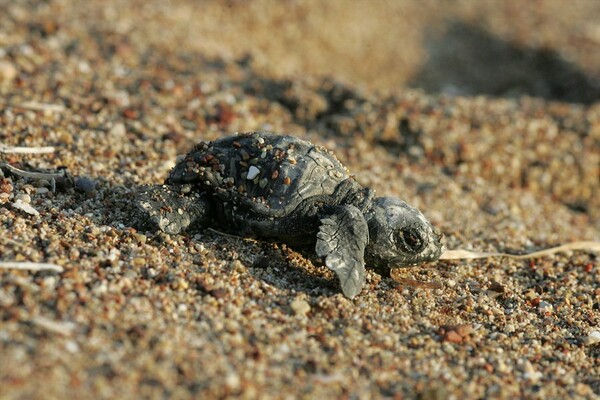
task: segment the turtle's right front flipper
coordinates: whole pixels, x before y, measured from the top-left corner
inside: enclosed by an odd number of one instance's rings
[[[343,293],[350,298],[355,297],[361,290],[365,283],[364,251],[369,239],[368,225],[359,209],[353,205],[337,206],[332,213],[321,220],[321,225],[317,234],[317,241],[315,249],[317,256],[323,258],[327,267],[335,272],[340,281]]]
[[[202,194],[186,191],[183,186],[173,185],[154,185],[150,186],[142,186],[136,195],[135,204],[139,212],[139,225],[145,228],[158,228],[163,231],[170,234],[177,234],[187,229],[192,225],[200,225],[206,223],[209,219],[211,212],[211,204]]]

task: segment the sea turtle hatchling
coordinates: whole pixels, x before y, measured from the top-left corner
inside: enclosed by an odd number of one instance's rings
[[[222,138],[211,142],[199,142],[173,169],[163,185],[146,186],[141,189],[136,200],[138,209],[143,213],[143,219],[167,233],[176,234],[192,227],[213,227],[242,236],[284,243],[313,259],[322,260],[340,279],[342,292],[351,299],[360,292],[365,282],[365,262],[370,266],[402,267],[438,259],[441,253],[440,237],[420,211],[393,197],[375,197],[372,189],[361,187],[332,153],[324,148],[291,136],[284,136],[266,132],[250,132]]]

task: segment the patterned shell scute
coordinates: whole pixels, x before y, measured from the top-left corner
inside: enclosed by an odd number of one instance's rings
[[[168,184],[192,183],[200,190],[212,192],[225,202],[230,202],[234,205],[243,205],[264,216],[280,217],[289,214],[304,200],[313,196],[333,194],[339,183],[348,178],[348,172],[332,153],[324,148],[291,136],[282,136],[264,132],[252,132],[208,142],[201,142],[180,162],[175,166],[167,180]]]

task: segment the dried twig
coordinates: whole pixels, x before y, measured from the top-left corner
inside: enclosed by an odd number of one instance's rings
[[[63,105],[57,104],[44,103],[33,101],[29,101],[17,104],[9,102],[4,101],[0,101],[0,105],[1,104],[7,107],[17,108],[35,111],[40,111],[61,112],[67,108]]]
[[[222,232],[213,228],[207,228],[206,230],[210,231],[218,235],[229,238],[235,240],[240,241],[253,242],[257,243],[259,241],[258,240],[251,238],[247,237],[243,237],[228,233]]]
[[[0,262],[0,269],[14,269],[18,270],[41,271],[46,271],[63,272],[63,267],[59,265],[48,263],[22,262]]]
[[[439,258],[441,260],[474,259],[496,257],[505,257],[515,259],[524,259],[535,258],[554,254],[560,252],[576,250],[600,251],[600,242],[588,241],[579,241],[558,246],[551,248],[520,255],[496,252],[479,252],[460,249],[454,250],[445,250]],[[407,286],[418,287],[428,289],[437,289],[443,286],[437,282],[425,282],[409,279],[401,276],[403,268],[393,268],[390,274],[393,280],[401,285]]]
[[[51,153],[55,152],[55,148],[51,146],[35,147],[29,147],[9,146],[0,144],[0,153],[17,154],[38,154]]]
[[[4,164],[0,164],[0,167],[8,169],[12,173],[24,177],[36,179],[57,179],[65,177],[60,173],[50,173],[34,172],[21,170],[7,163],[2,163]]]
[[[9,238],[5,236],[0,236],[0,241],[3,241],[7,243],[11,244],[15,246],[21,247],[25,247],[25,244],[19,242],[13,239]]]
[[[43,316],[35,316],[31,318],[30,322],[35,325],[48,331],[59,334],[65,336],[71,336],[74,332],[77,327],[76,323],[72,322],[64,321],[55,321]]]
[[[464,250],[460,249],[456,250],[445,250],[439,260],[467,259],[471,259],[495,257],[504,257],[516,259],[522,259],[535,258],[554,254],[560,252],[576,250],[600,251],[600,242],[588,241],[579,241],[558,246],[526,254],[522,254],[520,255],[496,252],[480,252]]]
[[[28,178],[39,179],[44,179],[49,180],[51,184],[51,188],[53,192],[56,190],[56,180],[63,180],[66,178],[64,173],[47,173],[27,171],[22,170],[15,167],[11,165],[6,163],[0,164],[0,169],[5,168],[13,174],[24,177]]]

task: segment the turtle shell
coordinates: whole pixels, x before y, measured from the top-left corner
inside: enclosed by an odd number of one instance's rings
[[[198,190],[211,192],[225,203],[238,207],[242,206],[260,216],[277,218],[288,215],[295,210],[302,201],[315,196],[329,196],[333,194],[340,183],[349,177],[348,171],[331,152],[324,148],[291,136],[284,136],[266,132],[250,132],[220,139],[210,142],[201,142],[176,165],[167,179],[166,184],[191,184]]]

